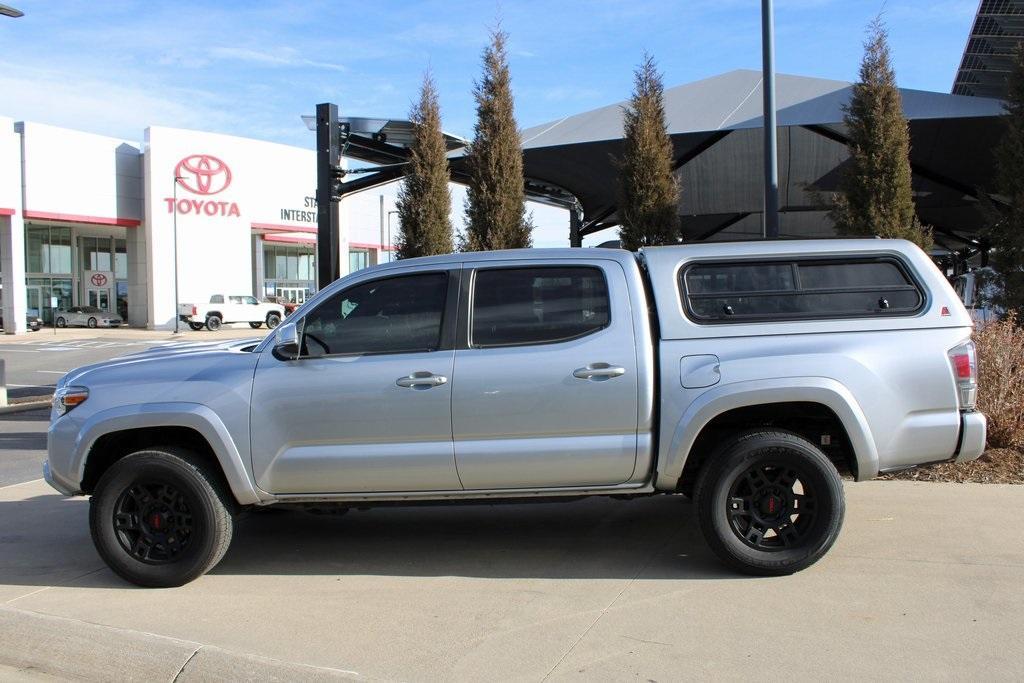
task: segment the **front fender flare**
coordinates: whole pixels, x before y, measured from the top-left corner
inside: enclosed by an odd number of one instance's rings
[[[202,404],[182,402],[154,403],[116,407],[101,411],[91,416],[82,426],[75,441],[72,462],[72,471],[76,472],[80,483],[84,478],[86,458],[97,439],[104,435],[119,431],[152,427],[187,427],[195,430],[209,443],[219,463],[233,495],[240,505],[257,504],[270,498],[255,486],[228,429],[214,411]]]
[[[686,410],[678,422],[671,436],[664,461],[659,468],[655,487],[662,490],[674,490],[696,439],[704,427],[719,415],[733,409],[765,404],[791,402],[810,402],[825,405],[837,415],[849,437],[857,464],[857,477],[859,481],[873,478],[878,475],[879,463],[877,449],[866,418],[854,396],[846,387],[834,379],[822,377],[789,377],[785,378],[754,380],[720,385],[700,395]]]

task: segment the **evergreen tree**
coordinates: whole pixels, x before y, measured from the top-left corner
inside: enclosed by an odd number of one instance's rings
[[[908,123],[903,113],[901,98],[892,64],[887,32],[880,18],[876,18],[869,27],[858,83],[854,84],[850,103],[844,107],[844,121],[848,129],[850,162],[840,181],[840,192],[831,215],[839,234],[907,239],[914,242],[927,251],[932,245],[931,233],[917,220],[912,191],[912,177],[909,158],[910,142]]]
[[[397,246],[397,256],[401,259],[453,252],[452,229],[450,221],[450,207],[449,176],[446,146],[442,131],[437,90],[431,76],[428,72],[424,77],[418,102],[411,108],[410,119],[413,124],[413,139],[408,170],[398,194],[397,207],[400,223],[400,233]]]
[[[623,248],[633,250],[644,246],[677,243],[679,235],[679,218],[678,213],[679,191],[678,183],[672,172],[673,150],[667,128],[664,104],[664,86],[653,57],[645,53],[643,60],[634,72],[634,91],[624,111],[624,155],[618,162],[619,172],[619,236]]]
[[[484,77],[473,87],[477,108],[477,120],[467,158],[470,178],[466,203],[466,233],[461,238],[460,247],[472,251],[531,247],[532,220],[525,214],[523,166],[521,140],[514,116],[514,106],[506,48],[507,34],[500,30],[491,33],[491,43],[483,52]]]
[[[1002,212],[1002,217],[989,228],[988,233],[992,248],[992,265],[995,271],[996,303],[1006,309],[1024,313],[1024,43],[1019,43],[1015,52],[1013,66],[1009,77],[1005,109],[1006,129],[996,153],[998,191],[1009,203],[1008,209]]]

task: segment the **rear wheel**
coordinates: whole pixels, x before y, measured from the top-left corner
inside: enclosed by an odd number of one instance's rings
[[[65,328],[67,325],[66,319],[63,317],[58,317],[55,322],[55,323],[58,328]]]
[[[768,576],[790,574],[810,566],[828,551],[837,538],[843,522],[845,506],[841,480],[834,466],[820,450],[803,438],[792,433],[772,430],[745,433],[728,441],[711,457],[700,476],[695,491],[701,529],[710,547],[724,563],[743,573]]]
[[[100,479],[90,501],[90,528],[97,551],[110,568],[121,577],[140,586],[165,587],[182,585],[204,574],[221,560],[231,542],[233,522],[230,512],[233,502],[219,481],[193,453],[173,448],[155,448],[136,452],[116,462]]]
[[[202,330],[204,326],[202,323],[190,322],[188,324],[190,328],[194,331],[198,331]]]
[[[261,327],[263,323],[261,322],[249,322],[250,327],[254,329],[257,329]]]
[[[87,327],[90,328],[96,328],[97,326],[97,319],[93,317],[90,317],[87,322]]]
[[[281,319],[280,315],[276,313],[270,313],[267,315],[266,322],[268,328],[273,329],[277,327],[280,323]]]
[[[205,326],[211,331],[216,331],[220,329],[222,325],[222,320],[220,316],[216,315],[211,315],[206,318]]]

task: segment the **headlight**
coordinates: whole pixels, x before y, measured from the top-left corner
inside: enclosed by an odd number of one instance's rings
[[[87,388],[79,386],[69,386],[57,389],[54,395],[53,405],[58,415],[63,415],[75,407],[85,402],[89,396],[89,392]]]

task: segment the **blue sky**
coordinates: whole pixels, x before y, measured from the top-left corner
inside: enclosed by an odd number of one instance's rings
[[[631,0],[470,2],[457,0],[350,2],[170,2],[3,0],[26,12],[22,19],[0,18],[0,114],[139,141],[146,125],[165,125],[228,133],[311,147],[314,139],[298,118],[322,101],[336,101],[344,114],[405,117],[425,69],[432,69],[440,89],[445,129],[470,137],[474,118],[471,87],[480,70],[480,52],[499,16],[508,33],[519,124],[526,127],[624,99],[630,92],[632,69],[646,49],[656,57],[669,87],[734,69],[760,67],[759,0]],[[776,0],[778,71],[843,80],[854,80],[862,50],[863,28],[881,10],[889,26],[898,78],[903,87],[949,92],[978,0]]]

